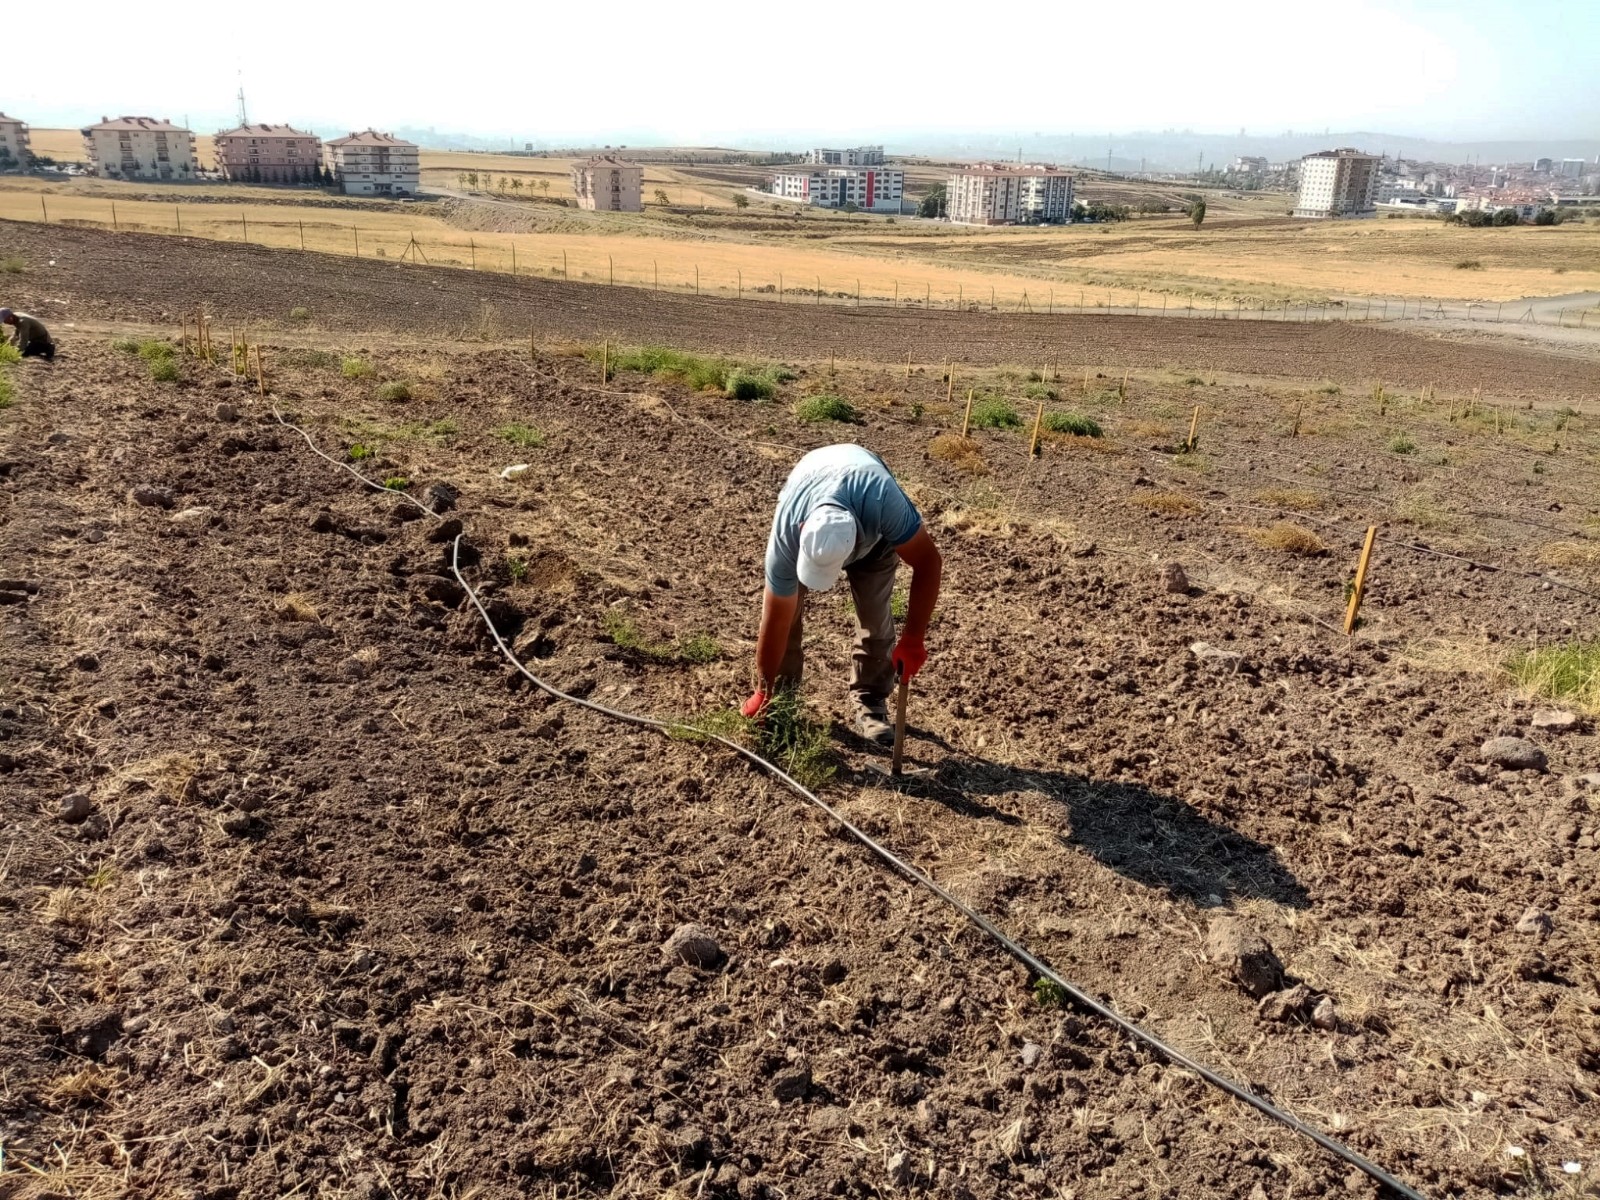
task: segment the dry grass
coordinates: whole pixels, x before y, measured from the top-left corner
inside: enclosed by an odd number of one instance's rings
[[[1132,503],[1149,511],[1169,516],[1185,517],[1195,515],[1203,511],[1203,505],[1197,500],[1181,493],[1169,491],[1140,492],[1131,498]]]
[[[1397,519],[1418,528],[1448,532],[1457,532],[1462,527],[1460,518],[1448,511],[1429,490],[1417,487],[1397,497],[1392,506]]]
[[[1054,433],[1047,430],[1041,430],[1041,442],[1047,442],[1064,449],[1086,451],[1109,455],[1119,455],[1124,453],[1123,449],[1110,439],[1073,434]]]
[[[105,1067],[96,1063],[87,1063],[79,1069],[58,1076],[44,1087],[44,1094],[51,1105],[58,1108],[91,1106],[104,1101],[127,1080],[125,1073],[118,1069]]]
[[[929,445],[929,452],[933,457],[973,474],[984,474],[989,469],[982,455],[979,443],[970,438],[964,438],[960,434],[948,432],[936,436]]]
[[[1277,522],[1267,528],[1247,528],[1241,531],[1253,541],[1262,547],[1301,557],[1314,557],[1327,553],[1327,546],[1317,534],[1310,530],[1291,522]]]
[[[320,619],[318,611],[309,598],[302,593],[291,593],[280,598],[275,604],[273,610],[278,619],[287,622],[317,623]]]
[[[1554,541],[1541,546],[1537,556],[1540,563],[1551,566],[1573,568],[1589,572],[1600,572],[1600,542],[1588,541]]]
[[[1143,439],[1145,438],[1160,439],[1168,442],[1176,436],[1174,427],[1165,423],[1147,420],[1132,420],[1124,428],[1127,436]]]
[[[1559,645],[1546,646],[1513,654],[1506,662],[1506,670],[1517,683],[1533,694],[1568,704],[1592,714],[1600,714],[1600,641],[1583,642],[1573,641]]]
[[[1299,489],[1279,487],[1272,487],[1255,492],[1255,498],[1259,503],[1272,507],[1300,512],[1317,510],[1323,506],[1322,497],[1317,493],[1308,489]]]

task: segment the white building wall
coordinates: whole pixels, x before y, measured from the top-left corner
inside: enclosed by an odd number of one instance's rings
[[[91,163],[102,177],[132,179],[178,179],[192,177],[195,167],[192,134],[185,130],[105,129],[91,127],[85,131],[86,149]]]
[[[10,156],[19,166],[26,164],[29,149],[27,125],[19,119],[3,118],[0,122],[0,157]]]

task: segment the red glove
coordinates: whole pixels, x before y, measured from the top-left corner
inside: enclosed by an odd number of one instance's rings
[[[927,662],[927,652],[923,637],[904,632],[901,637],[892,654],[892,663],[899,680],[910,681]]]
[[[758,688],[741,707],[741,715],[748,719],[758,719],[764,711],[770,699],[768,693]]]

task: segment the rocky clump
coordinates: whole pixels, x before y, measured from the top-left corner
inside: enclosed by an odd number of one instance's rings
[[[720,946],[710,932],[700,925],[690,923],[680,925],[662,946],[663,954],[668,960],[702,968],[710,968],[720,962],[723,956]]]
[[[1170,561],[1163,564],[1160,568],[1160,585],[1164,593],[1187,595],[1190,589],[1190,584],[1183,566],[1179,562]]]
[[[1537,710],[1532,716],[1530,723],[1533,728],[1554,732],[1567,732],[1579,729],[1585,723],[1579,714],[1565,710]]]
[[[1258,1012],[1263,1020],[1276,1022],[1305,1021],[1311,1017],[1313,1005],[1313,995],[1304,984],[1297,984],[1289,988],[1270,993],[1262,998],[1258,1006]]]
[[[1553,920],[1549,913],[1535,906],[1530,906],[1524,912],[1515,926],[1515,931],[1521,934],[1541,937],[1548,934],[1553,928]]]
[[[1252,996],[1259,999],[1279,990],[1283,982],[1283,966],[1268,942],[1243,922],[1235,918],[1223,917],[1213,921],[1207,934],[1206,951],[1211,961]]]
[[[1480,749],[1480,756],[1485,763],[1499,766],[1507,770],[1531,770],[1543,772],[1547,769],[1548,761],[1544,751],[1534,743],[1524,738],[1509,736],[1499,736],[1484,742]]]
[[[129,503],[137,506],[154,507],[169,509],[174,506],[174,498],[170,489],[148,484],[140,484],[130,488],[127,497]]]

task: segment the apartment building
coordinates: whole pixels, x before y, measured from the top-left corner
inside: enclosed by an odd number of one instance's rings
[[[10,117],[0,111],[0,170],[10,170],[27,167],[30,161],[29,138],[29,127],[19,119]]]
[[[592,157],[585,162],[575,164],[572,170],[573,190],[582,209],[603,211],[642,212],[642,167],[609,155]]]
[[[1267,158],[1263,156],[1237,156],[1233,159],[1230,169],[1233,173],[1257,175],[1264,174],[1268,171],[1269,165]]]
[[[883,145],[838,149],[815,148],[809,151],[806,161],[810,164],[830,166],[851,167],[882,166],[886,162]]]
[[[904,172],[897,168],[860,168],[836,167],[825,170],[786,172],[776,174],[772,179],[772,194],[781,199],[828,208],[843,208],[851,204],[862,211],[898,214],[902,210]]]
[[[193,178],[196,168],[193,133],[167,121],[147,117],[125,116],[114,120],[104,116],[100,123],[82,129],[90,170],[103,177],[126,179],[176,179]]]
[[[324,165],[344,193],[351,195],[415,195],[420,183],[418,146],[390,134],[369,130],[328,141],[323,147]]]
[[[1294,216],[1313,219],[1355,218],[1374,216],[1380,158],[1348,147],[1308,155],[1301,160],[1299,190]]]
[[[947,182],[947,217],[954,224],[997,225],[1071,222],[1074,198],[1073,177],[1069,172],[1044,164],[1003,164],[981,163],[952,175]]]
[[[301,184],[318,182],[322,163],[322,143],[318,136],[296,130],[288,125],[249,124],[216,134],[214,141],[218,169],[231,182]]]

